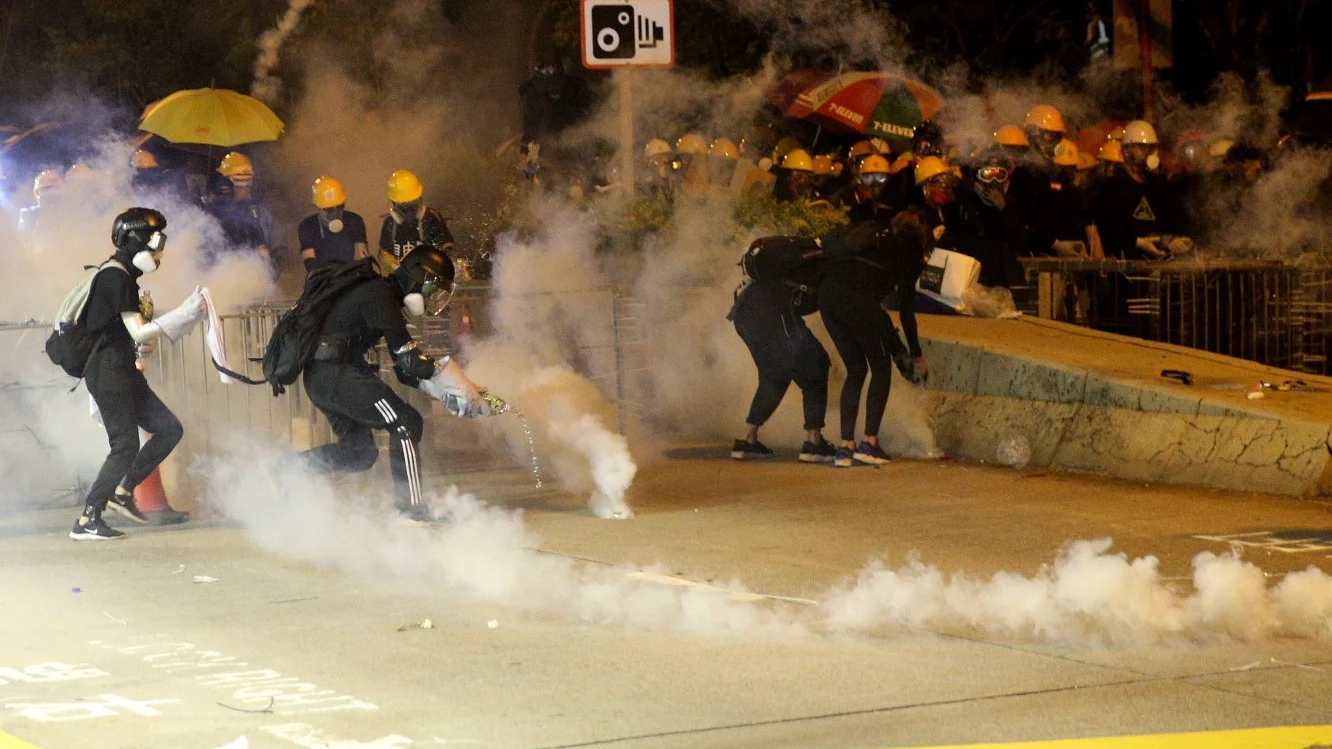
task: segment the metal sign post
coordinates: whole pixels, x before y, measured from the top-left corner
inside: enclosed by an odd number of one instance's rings
[[[588,69],[613,69],[619,93],[620,170],[621,196],[627,200],[632,198],[636,183],[635,170],[636,151],[633,124],[633,68],[671,68],[674,62],[673,0],[581,0],[581,41],[583,64]]]

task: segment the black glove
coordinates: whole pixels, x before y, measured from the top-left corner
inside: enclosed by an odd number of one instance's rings
[[[421,352],[414,344],[399,351],[395,356],[395,374],[400,383],[416,388],[420,381],[428,379],[435,374],[435,360]]]
[[[906,349],[892,352],[892,359],[898,370],[904,378],[914,383],[917,381],[914,362],[914,359]]]

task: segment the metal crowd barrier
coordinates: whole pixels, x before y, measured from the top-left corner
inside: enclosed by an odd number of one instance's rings
[[[1329,374],[1328,347],[1332,332],[1332,266],[1325,262],[1242,261],[1189,259],[1164,262],[1130,261],[1080,261],[1049,258],[1023,259],[1027,283],[1013,291],[1023,313],[1146,339],[1165,342],[1310,373]]]

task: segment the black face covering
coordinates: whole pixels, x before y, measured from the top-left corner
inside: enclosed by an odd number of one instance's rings
[[[393,203],[392,207],[401,223],[417,218],[422,206],[422,201],[418,198],[417,200],[401,203]]]

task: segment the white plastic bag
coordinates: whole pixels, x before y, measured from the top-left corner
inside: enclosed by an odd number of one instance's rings
[[[917,291],[960,312],[965,309],[964,294],[978,279],[982,264],[974,258],[958,252],[936,248],[932,250],[925,267],[922,271],[916,285]]]

